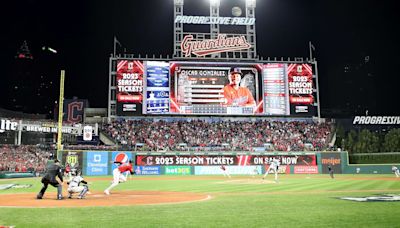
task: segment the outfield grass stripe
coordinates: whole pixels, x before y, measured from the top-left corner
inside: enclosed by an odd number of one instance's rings
[[[147,227],[277,227],[399,227],[400,219],[398,215],[398,210],[400,203],[362,203],[339,200],[337,196],[368,196],[383,192],[393,188],[392,192],[400,194],[400,181],[395,181],[391,175],[337,175],[336,179],[330,180],[328,175],[323,175],[305,175],[281,175],[279,184],[270,183],[266,184],[240,183],[240,180],[246,180],[246,176],[234,176],[232,180],[239,180],[239,183],[226,183],[227,179],[215,176],[167,177],[160,176],[154,177],[138,177],[126,183],[118,185],[113,191],[140,190],[148,191],[152,190],[209,193],[216,198],[199,203],[193,203],[174,205],[152,205],[117,207],[95,207],[82,209],[60,208],[44,209],[0,208],[0,225],[12,225],[19,227]],[[91,178],[93,182],[91,186],[93,191],[101,191],[110,185],[110,180]],[[35,187],[28,189],[11,189],[3,191],[8,193],[27,192],[40,188],[40,180],[24,181],[24,183],[33,183]],[[268,176],[268,180],[273,180],[273,176]],[[55,188],[49,187],[49,190],[54,192]]]

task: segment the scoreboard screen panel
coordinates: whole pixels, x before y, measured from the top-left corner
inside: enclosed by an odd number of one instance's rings
[[[290,108],[288,98],[288,91],[286,71],[286,64],[275,63],[277,64],[265,64],[263,67],[263,84],[264,110],[266,115],[290,115]]]
[[[144,94],[147,94],[144,98],[144,102],[143,111],[144,114],[168,114],[170,105],[170,90],[169,77],[170,79],[169,70],[169,63],[165,62],[155,61],[146,61],[145,64],[145,79],[146,85]]]
[[[316,113],[315,104],[315,91],[314,93],[315,86],[313,80],[312,66],[309,64],[287,64],[287,73],[289,94],[290,108],[290,115],[299,116],[314,116]]]
[[[312,70],[312,65],[295,63],[241,63],[219,62],[148,61],[130,60],[117,60],[116,85],[117,116],[149,115],[215,115],[244,116],[300,116],[309,117],[316,116],[317,110],[315,82]],[[240,72],[240,78],[232,78],[230,71]]]
[[[170,111],[172,114],[215,115],[254,115],[263,113],[263,108],[260,104],[258,85],[258,78],[261,73],[261,66],[248,64],[246,65],[234,65],[231,63],[195,63],[176,62],[171,64],[170,68],[172,77],[171,90],[171,106]],[[233,69],[241,73],[241,77],[237,81],[233,82],[229,72]]]
[[[117,115],[122,116],[127,116],[142,115],[143,90],[143,79],[144,67],[142,61],[132,60],[117,60],[116,79],[116,85]]]

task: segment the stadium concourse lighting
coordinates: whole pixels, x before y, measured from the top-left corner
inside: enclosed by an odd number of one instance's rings
[[[211,7],[212,6],[219,7],[220,3],[220,0],[210,0]]]

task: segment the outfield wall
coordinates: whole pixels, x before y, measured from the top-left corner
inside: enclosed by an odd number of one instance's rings
[[[215,152],[203,153],[190,153],[186,152],[166,153],[149,153],[125,151],[78,151],[67,150],[59,152],[58,157],[62,161],[62,165],[65,166],[67,162],[72,166],[76,166],[80,168],[85,176],[97,176],[112,175],[112,170],[116,167],[113,163],[115,157],[120,153],[124,153],[134,162],[136,175],[223,175],[220,166],[222,165],[226,166],[229,173],[235,175],[253,175],[265,173],[269,166],[267,163],[277,156],[281,162],[279,169],[279,173],[292,174],[327,174],[329,163],[333,168],[335,173],[353,174],[357,173],[364,174],[387,174],[392,173],[391,168],[392,164],[378,165],[348,165],[348,152],[282,152],[260,153]]]
[[[342,152],[341,157],[342,155],[342,167],[343,173],[350,174],[392,174],[392,166],[394,165],[400,168],[400,161],[397,161],[397,163],[389,164],[349,164],[348,153],[349,152]]]

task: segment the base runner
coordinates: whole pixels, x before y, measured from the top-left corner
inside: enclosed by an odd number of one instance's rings
[[[228,174],[227,168],[223,165],[221,165],[220,168],[222,170],[224,177],[232,178],[231,177],[229,173]]]
[[[121,183],[126,181],[127,179],[125,175],[122,173],[129,171],[131,175],[135,172],[133,172],[132,160],[128,160],[130,161],[127,163],[123,163],[113,170],[113,180],[112,184],[103,192],[107,195],[110,195],[110,190],[116,186],[121,182]]]

